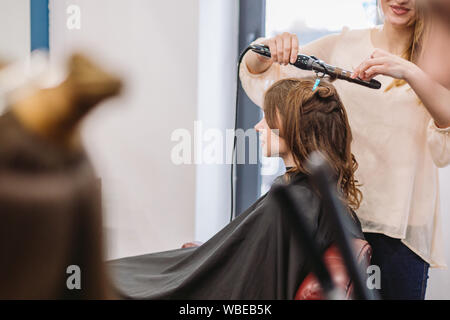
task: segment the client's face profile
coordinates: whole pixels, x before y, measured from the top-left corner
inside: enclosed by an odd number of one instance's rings
[[[386,21],[396,26],[409,26],[415,21],[416,17],[416,0],[381,0],[381,7]]]
[[[282,157],[287,151],[286,144],[283,138],[279,137],[279,129],[272,129],[268,126],[265,116],[261,121],[255,125],[255,129],[260,135],[260,142],[263,149],[263,155],[267,157]]]

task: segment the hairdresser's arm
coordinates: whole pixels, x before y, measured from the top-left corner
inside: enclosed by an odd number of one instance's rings
[[[425,72],[416,65],[402,58],[379,49],[377,49],[368,60],[365,61],[355,69],[353,77],[359,77],[365,80],[369,80],[378,75],[383,75],[407,81],[411,87],[415,92],[429,112],[438,127],[443,128],[450,128],[450,91],[433,79]]]
[[[310,55],[314,55],[325,61],[329,59],[333,53],[334,47],[340,35],[330,35],[315,41],[301,48],[298,47],[298,43],[297,36],[289,34],[284,34],[271,39],[260,38],[252,43],[268,44],[274,54],[272,58],[268,59],[250,51],[246,54],[240,67],[240,79],[243,87],[248,96],[257,106],[262,107],[265,93],[268,88],[276,81],[287,78],[299,78],[312,75],[309,71],[302,70],[290,65],[285,65],[296,58],[299,51],[304,54]]]
[[[297,35],[289,33],[284,33],[271,38],[261,38],[254,42],[255,43],[267,45],[271,52],[272,58],[267,58],[251,51],[246,54],[245,62],[249,71],[253,74],[260,74],[266,71],[275,63],[285,66],[295,62],[299,53],[310,55],[315,55],[319,58],[327,62],[332,51],[335,43],[339,35],[330,35],[317,40],[308,44],[301,48],[299,46],[299,41]]]
[[[426,107],[433,118],[437,126],[441,128],[450,128],[450,90],[449,90],[433,79],[424,71],[415,65],[412,66],[405,78],[405,79],[416,93]]]
[[[248,54],[245,61],[249,70],[252,74],[259,74],[265,72],[271,67],[273,63],[278,63],[282,65],[286,65],[290,62],[293,63],[296,61],[299,50],[299,44],[298,37],[294,34],[287,33],[287,32],[272,38],[266,39],[259,39],[258,43],[266,45],[269,47],[272,56],[270,59],[260,55],[251,51]]]

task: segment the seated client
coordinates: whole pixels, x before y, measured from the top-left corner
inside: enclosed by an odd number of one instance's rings
[[[110,263],[116,285],[123,295],[131,298],[162,299],[293,299],[300,284],[311,271],[309,253],[303,250],[295,235],[296,230],[283,212],[284,208],[276,201],[271,190],[207,242],[197,248],[190,248],[121,259]],[[354,177],[357,163],[350,149],[352,137],[345,109],[333,85],[324,81],[315,89],[313,79],[285,79],[276,83],[266,92],[264,107],[265,117],[255,127],[261,134],[261,139],[267,156],[282,157],[287,168],[287,173],[276,179],[275,183],[289,183],[296,199],[303,207],[315,239],[322,253],[336,241],[335,230],[324,209],[324,204],[311,186],[305,164],[310,153],[319,150],[330,163],[334,171],[338,188],[357,227],[353,237],[363,239],[359,223],[353,211],[359,206],[362,197]]]

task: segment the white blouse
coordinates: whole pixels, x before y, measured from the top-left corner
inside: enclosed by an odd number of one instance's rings
[[[444,129],[437,128],[428,112],[409,85],[394,88],[387,92],[383,90],[392,82],[391,78],[383,76],[376,77],[383,85],[382,90],[374,90],[339,80],[334,82],[347,111],[354,139],[352,149],[359,164],[355,177],[362,185],[361,189],[364,199],[357,213],[365,232],[381,233],[393,238],[397,238],[433,267],[446,267],[440,223],[438,167],[450,165],[450,128]],[[342,33],[328,36],[300,48],[300,52],[318,57],[328,63],[351,71],[371,55],[374,49],[371,39],[371,30],[349,30],[345,28]],[[312,76],[311,72],[304,71],[290,65],[286,66],[274,64],[265,72],[257,75],[249,72],[245,56],[240,71],[241,82],[247,94],[254,103],[262,108],[265,91],[276,81],[284,78]]]

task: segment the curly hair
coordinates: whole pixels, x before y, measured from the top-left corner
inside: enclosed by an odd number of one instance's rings
[[[354,175],[358,167],[358,163],[351,151],[352,134],[349,124],[346,111],[334,86],[324,79],[313,93],[313,89],[315,82],[311,77],[304,79],[284,79],[277,82],[270,87],[265,94],[264,109],[266,120],[269,127],[273,129],[279,129],[280,136],[285,140],[287,146],[292,154],[296,166],[287,172],[301,172],[307,174],[306,162],[310,154],[314,151],[320,151],[328,161],[335,173],[339,189],[350,207],[355,210],[359,208],[363,196],[359,189],[359,185]]]

